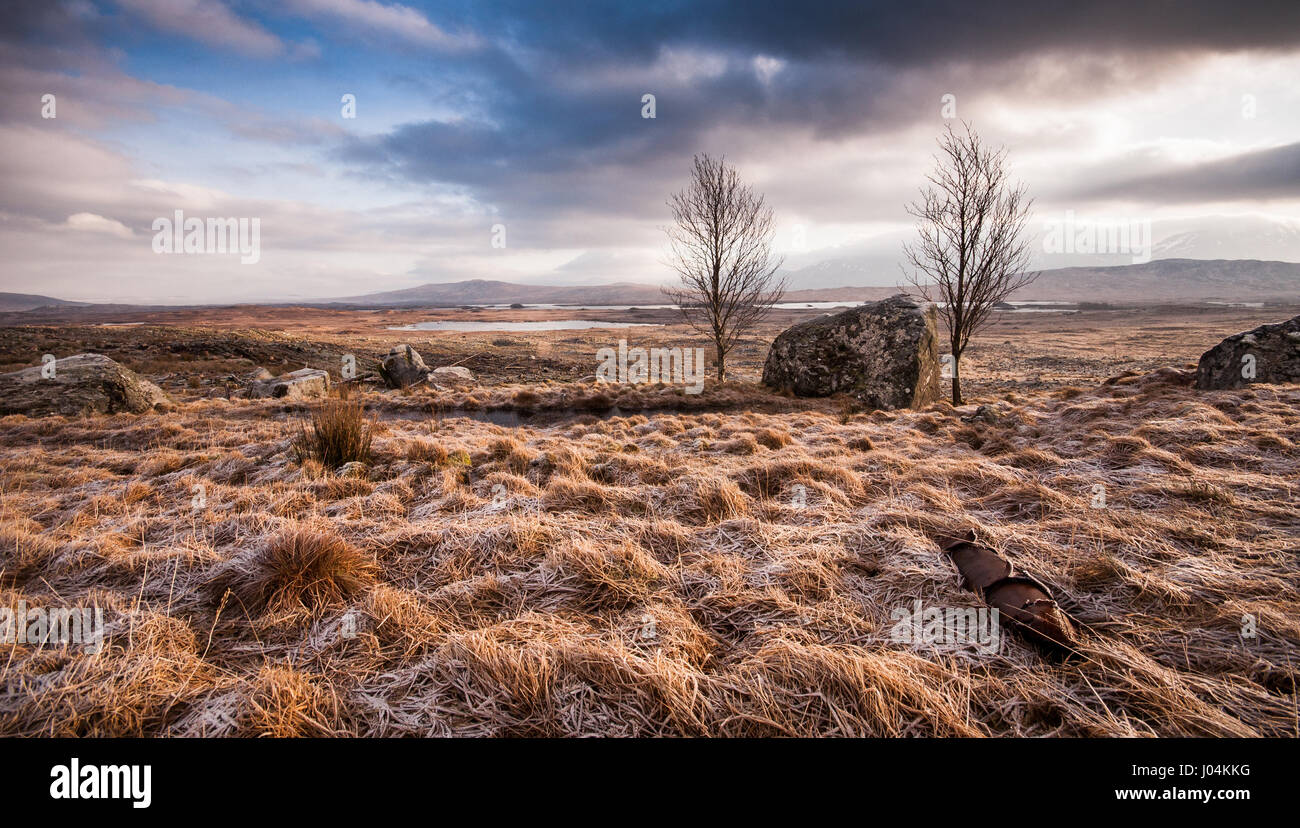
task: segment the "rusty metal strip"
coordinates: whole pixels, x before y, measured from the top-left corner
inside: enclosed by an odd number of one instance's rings
[[[963,586],[975,592],[988,606],[998,609],[1000,617],[1009,628],[1018,630],[1029,639],[1050,649],[1074,651],[1079,639],[1070,618],[1059,606],[1048,588],[1039,581],[1015,570],[1011,563],[987,547],[978,544],[974,532],[967,532],[964,536],[940,539],[941,548],[951,557],[963,579]]]

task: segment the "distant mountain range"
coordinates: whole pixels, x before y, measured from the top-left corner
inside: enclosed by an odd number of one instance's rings
[[[1018,300],[1044,300],[1108,302],[1153,302],[1166,303],[1192,301],[1255,302],[1300,301],[1300,264],[1287,262],[1236,260],[1159,259],[1143,264],[1096,267],[1072,267],[1041,271],[1035,281],[1012,298]],[[657,286],[634,283],[620,283],[598,286],[557,286],[523,285],[487,280],[436,284],[334,300],[349,305],[455,305],[478,304],[637,305],[664,304],[668,301]],[[893,283],[789,290],[785,302],[841,301],[855,298],[878,299],[898,291],[902,275]]]
[[[502,304],[587,306],[620,305],[639,306],[672,304],[659,286],[626,282],[601,285],[568,286],[524,285],[500,281],[478,279],[458,282],[429,284],[407,289],[329,300],[330,304],[370,306],[449,306]],[[810,290],[788,291],[783,300],[789,302],[845,301],[864,295],[861,287],[848,286]],[[898,291],[892,288],[870,288],[870,298],[883,298]]]
[[[1157,259],[1148,263],[1102,267],[1070,267],[1041,271],[1035,281],[1012,297],[1015,301],[1050,300],[1075,302],[1150,303],[1213,302],[1300,302],[1300,263],[1248,260]],[[310,302],[260,303],[299,306],[372,308],[377,307],[455,307],[465,305],[498,305],[641,306],[669,304],[659,286],[638,283],[574,286],[521,285],[508,282],[477,279],[458,282],[429,284],[406,289]],[[0,312],[29,312],[40,308],[55,313],[98,316],[131,310],[165,310],[160,306],[96,305],[28,294],[0,293]],[[787,302],[849,301],[876,301],[900,290],[901,277],[894,283],[790,290],[783,300]]]
[[[558,304],[621,305],[666,304],[668,300],[657,285],[624,282],[601,285],[571,286],[525,285],[493,280],[475,279],[461,282],[427,284],[407,289],[374,293],[325,301],[333,304],[402,306],[409,305],[435,305],[450,306],[484,304]]]
[[[42,295],[11,293],[0,293],[0,312],[26,311],[41,307],[84,306],[90,303],[72,302]]]
[[[1151,222],[1150,235],[1150,261],[1179,259],[1218,262],[1228,260],[1278,262],[1300,262],[1300,221],[1246,215],[1242,216],[1214,216]],[[915,240],[916,230],[908,228],[883,233],[840,247],[787,253],[785,273],[792,287],[804,289],[844,285],[895,285],[905,277],[901,266],[903,245]],[[1078,268],[1110,271],[1113,267],[1134,264],[1133,253],[1048,253],[1047,237],[1052,220],[1063,222],[1068,216],[1081,223],[1086,217],[1047,212],[1028,226],[1031,269],[1045,271]]]
[[[1108,267],[1073,267],[1042,271],[1034,282],[1012,298],[1020,300],[1169,303],[1194,301],[1245,302],[1300,302],[1300,264],[1287,262],[1242,260],[1157,259],[1148,263]]]
[[[1278,261],[1300,261],[1300,222],[1287,222],[1248,216],[1211,216],[1180,221],[1157,222],[1152,230],[1155,239],[1152,249],[1152,259],[1172,259],[1176,258],[1212,260],[1224,259]],[[1057,267],[1085,263],[1081,262],[1045,262],[1050,266]]]

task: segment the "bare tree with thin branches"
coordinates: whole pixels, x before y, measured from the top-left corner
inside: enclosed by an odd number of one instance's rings
[[[726,358],[743,333],[761,321],[785,292],[785,281],[775,276],[784,259],[772,257],[773,213],[762,195],[742,183],[734,167],[704,154],[694,157],[691,181],[686,188],[672,196],[668,203],[675,224],[667,230],[672,246],[668,263],[681,277],[682,287],[664,291],[695,330],[711,338],[717,353],[716,377],[719,382],[726,380]]]
[[[920,200],[908,205],[908,213],[918,220],[919,241],[914,245],[904,245],[904,255],[913,268],[907,279],[927,300],[935,302],[948,327],[952,359],[952,404],[962,405],[959,365],[973,334],[985,325],[996,305],[1035,279],[1038,273],[1028,273],[1029,241],[1023,232],[1032,203],[1023,184],[1010,182],[1005,166],[1006,148],[993,149],[984,144],[967,123],[964,136],[956,134],[950,126],[940,140],[935,169],[927,178],[931,185],[922,188]]]

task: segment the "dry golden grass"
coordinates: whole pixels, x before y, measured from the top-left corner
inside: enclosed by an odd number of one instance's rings
[[[656,412],[511,429],[469,419],[431,417],[427,399],[366,395],[347,404],[380,411],[365,478],[336,476],[339,455],[295,453],[293,423],[309,409],[274,401],[193,400],[164,415],[0,420],[0,606],[101,606],[108,626],[98,654],[73,646],[0,645],[7,694],[0,700],[0,732],[11,735],[482,735],[1297,736],[1296,659],[1300,635],[1300,387],[1275,385],[1208,394],[1159,378],[1129,382],[1017,397],[996,423],[967,423],[945,402],[923,411]],[[961,645],[899,644],[890,638],[893,608],[978,605],[932,538],[971,527],[1025,570],[1054,585],[1085,633],[1079,656],[1054,661],[1012,636],[991,656]],[[667,393],[542,386],[479,392],[521,406],[592,407],[592,396]],[[1239,635],[1245,614],[1257,617],[1258,638]],[[722,395],[743,401],[751,392],[737,385]],[[1094,508],[1095,486],[1104,486],[1106,508]]]

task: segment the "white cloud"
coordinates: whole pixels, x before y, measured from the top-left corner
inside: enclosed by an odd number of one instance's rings
[[[773,77],[786,65],[784,60],[765,55],[757,55],[752,61],[755,73],[765,85],[770,83]]]
[[[132,230],[121,222],[93,213],[80,212],[69,216],[64,223],[66,227],[73,230],[106,234],[128,239],[135,238]]]

